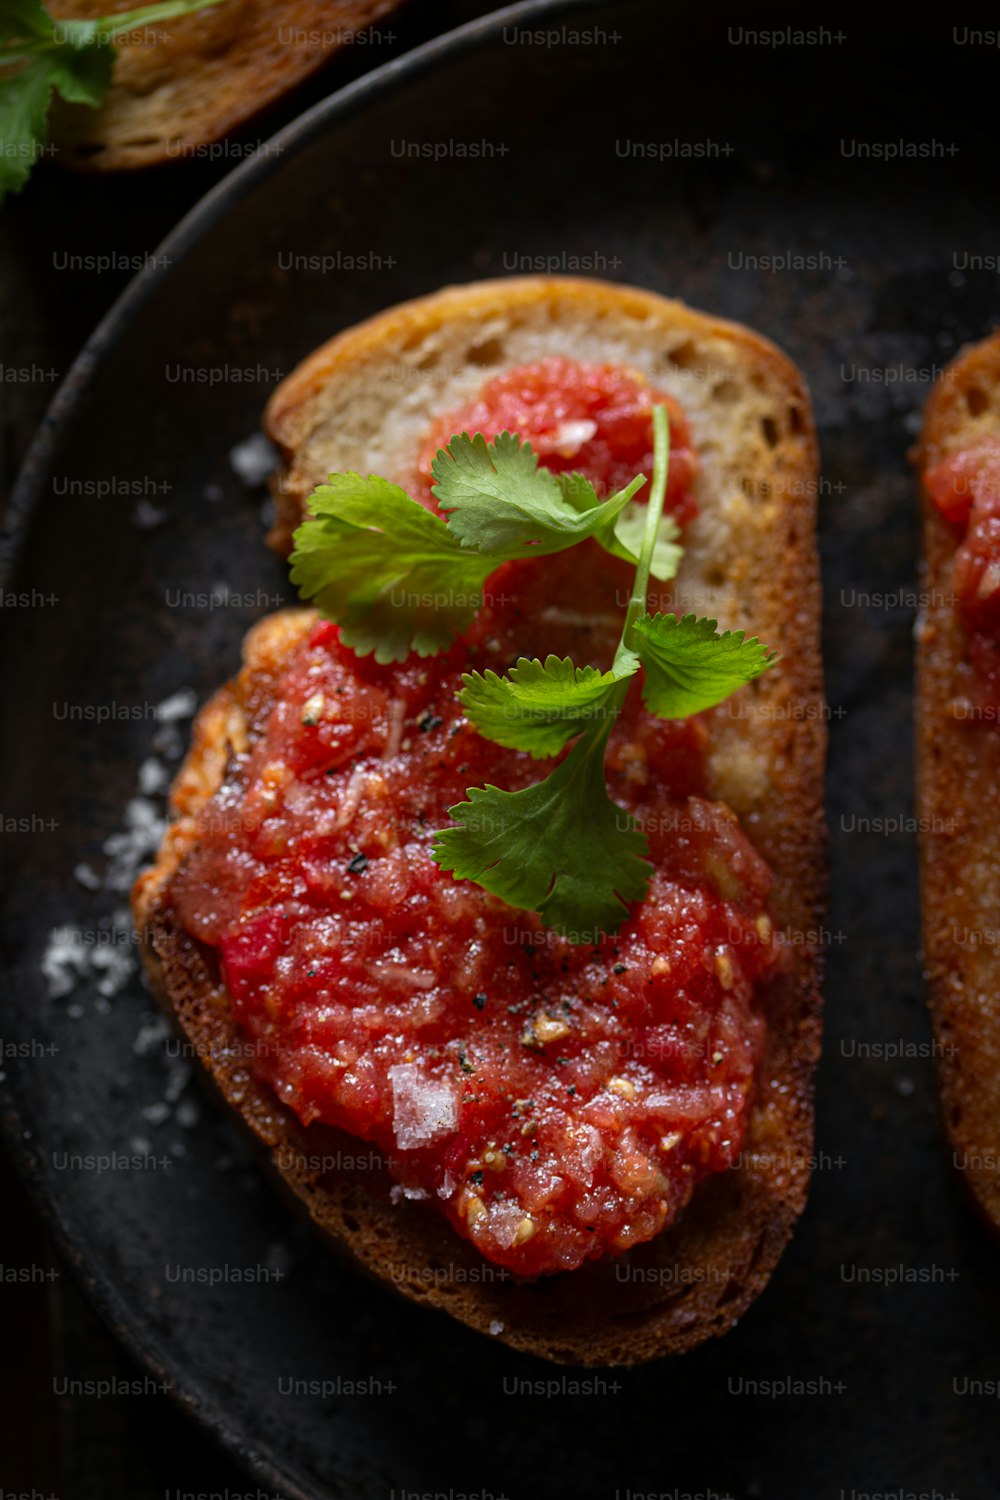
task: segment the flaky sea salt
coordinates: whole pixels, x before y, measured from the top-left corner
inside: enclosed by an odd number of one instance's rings
[[[448,1083],[427,1078],[419,1063],[403,1063],[390,1068],[388,1073],[393,1095],[393,1128],[397,1147],[401,1150],[417,1149],[454,1131],[458,1123],[458,1105],[454,1091]]]
[[[233,471],[244,485],[250,488],[254,488],[264,483],[276,466],[278,456],[276,450],[263,433],[256,433],[230,450],[229,461]]]

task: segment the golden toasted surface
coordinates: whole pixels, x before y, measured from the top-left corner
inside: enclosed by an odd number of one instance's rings
[[[83,170],[116,170],[142,167],[194,153],[235,129],[300,82],[362,30],[397,7],[397,0],[226,0],[209,10],[136,29],[119,43],[111,87],[98,110],[55,100],[51,118],[51,139],[63,164]],[[49,9],[57,19],[84,19],[135,9],[131,0],[54,0]]]
[[[681,396],[703,464],[698,493],[701,510],[676,587],[685,607],[716,614],[724,625],[749,627],[782,654],[782,667],[751,686],[738,717],[718,709],[711,719],[710,793],[729,801],[776,874],[773,912],[792,940],[793,967],[767,991],[768,1039],[741,1167],[701,1186],[678,1222],[653,1242],[623,1257],[529,1286],[483,1276],[482,1258],[433,1211],[418,1203],[391,1204],[388,1178],[368,1171],[318,1174],[307,1163],[346,1145],[325,1127],[303,1128],[237,1058],[236,1031],[209,959],[171,921],[169,878],[193,836],[192,814],[224,774],[229,744],[256,732],[282,661],[315,617],[310,611],[286,611],[259,624],[248,638],[243,672],[203,709],[173,800],[179,818],[156,866],[137,884],[135,906],[151,980],[207,1063],[219,1089],[256,1134],[283,1182],[336,1244],[389,1284],[537,1355],[587,1364],[632,1363],[689,1348],[731,1326],[766,1283],[806,1201],[812,1145],[812,1076],[820,1038],[820,925],[826,876],[822,784],[825,735],[819,650],[819,588],[814,536],[817,455],[807,392],[797,370],[772,346],[752,333],[643,292],[595,283],[530,279],[455,289],[390,312],[324,347],[279,387],[268,409],[268,428],[281,443],[293,482],[284,489],[290,505],[332,466],[399,475],[431,416],[460,403],[489,376],[482,349],[499,338],[504,364],[519,362],[525,349],[632,363]],[[437,372],[410,415],[386,400],[386,381],[404,356]]]
[[[995,725],[970,720],[955,711],[958,669],[966,656],[966,634],[952,604],[950,571],[957,540],[922,484],[925,604],[918,631],[918,807],[921,824],[923,931],[930,1006],[935,1029],[943,1109],[956,1163],[985,1213],[1000,1229],[1000,732]],[[916,458],[920,473],[985,437],[1000,438],[1000,333],[964,351],[946,370],[928,402]]]

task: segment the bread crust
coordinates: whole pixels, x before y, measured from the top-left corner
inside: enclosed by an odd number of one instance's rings
[[[1000,332],[962,351],[945,371],[930,396],[914,458],[920,474],[923,538],[923,607],[917,633],[917,799],[919,816],[924,956],[943,1113],[956,1165],[983,1214],[1000,1231],[1000,947],[1000,733],[995,725],[963,719],[953,711],[960,669],[967,656],[967,637],[952,600],[951,565],[957,544],[954,530],[936,509],[923,478],[928,468],[986,437],[1000,438]]]
[[[388,1175],[366,1171],[315,1172],[308,1162],[358,1150],[358,1143],[324,1126],[303,1127],[237,1057],[238,1036],[211,960],[173,921],[170,877],[193,843],[195,814],[224,776],[234,735],[254,735],[279,665],[316,616],[310,611],[287,611],[261,622],[247,639],[243,672],[201,710],[192,749],[173,792],[174,821],[156,865],[136,884],[135,911],[152,986],[206,1062],[220,1092],[253,1131],[283,1183],[333,1243],[386,1283],[518,1348],[555,1360],[591,1365],[629,1364],[684,1351],[729,1328],[765,1285],[806,1201],[812,1150],[812,1076],[820,1041],[820,932],[825,893],[822,775],[826,736],[819,651],[819,585],[814,539],[816,447],[805,387],[798,372],[775,348],[748,331],[630,288],[533,279],[451,290],[387,313],[317,350],[279,389],[268,408],[267,424],[293,466],[308,439],[312,404],[330,381],[354,378],[358,350],[367,358],[387,336],[439,325],[457,305],[493,311],[502,300],[549,299],[564,319],[584,308],[604,314],[625,307],[691,338],[726,338],[755,380],[767,383],[789,416],[768,449],[772,468],[756,477],[754,524],[743,530],[740,549],[715,558],[731,596],[725,624],[749,624],[782,653],[782,666],[746,691],[745,718],[733,719],[722,708],[712,715],[709,794],[728,799],[776,875],[771,905],[778,923],[792,934],[790,969],[767,990],[768,1033],[741,1166],[701,1184],[678,1221],[649,1244],[568,1274],[522,1285],[499,1274],[429,1206],[414,1202],[390,1203]]]
[[[116,171],[140,168],[194,154],[244,124],[323,65],[354,35],[394,10],[401,0],[270,0],[228,0],[211,9],[152,26],[148,39],[141,33],[119,44],[111,86],[98,109],[54,100],[49,134],[61,163],[80,171]],[[131,0],[54,0],[49,9],[57,19],[83,20],[134,8]]]

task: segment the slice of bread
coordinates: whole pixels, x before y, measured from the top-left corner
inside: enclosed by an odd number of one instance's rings
[[[55,99],[51,113],[50,138],[60,162],[77,170],[112,171],[150,166],[172,158],[200,154],[203,148],[240,126],[307,77],[362,30],[395,9],[400,0],[273,0],[224,0],[218,7],[137,28],[118,43],[111,88],[97,110]],[[81,20],[134,9],[132,0],[54,0],[49,9],[55,18]]]
[[[465,402],[494,370],[552,353],[631,365],[680,398],[690,421],[701,465],[696,491],[702,514],[688,529],[686,557],[674,591],[679,603],[755,633],[781,653],[781,665],[710,716],[709,795],[728,801],[776,874],[771,910],[789,936],[789,968],[766,991],[767,1039],[741,1165],[702,1184],[677,1221],[649,1245],[564,1275],[522,1285],[500,1275],[431,1208],[417,1202],[391,1202],[389,1176],[340,1164],[359,1146],[329,1128],[303,1127],[250,1073],[211,958],[178,928],[170,903],[170,877],[196,837],[194,815],[223,779],[231,752],[254,741],[284,662],[315,617],[310,610],[291,610],[262,621],[248,637],[242,673],[201,711],[190,756],[173,791],[174,821],[156,866],[136,886],[135,911],[153,986],[205,1061],[219,1090],[257,1136],[281,1180],[333,1242],[385,1282],[519,1348],[554,1359],[589,1364],[631,1363],[687,1349],[730,1327],[765,1285],[806,1201],[812,1149],[812,1077],[820,1037],[820,922],[825,882],[822,789],[825,731],[818,638],[820,604],[814,534],[817,455],[807,392],[799,373],[773,346],[752,333],[644,292],[592,282],[530,279],[455,288],[388,312],[337,339],[306,361],[273,396],[266,419],[288,462],[277,540],[286,544],[310,487],[336,467],[406,479],[431,419]]]
[[[959,689],[958,673],[967,655],[967,635],[953,604],[950,568],[957,544],[955,534],[922,484],[923,532],[923,606],[918,632],[918,812],[920,823],[924,954],[936,1041],[943,1110],[957,1164],[983,1212],[1000,1229],[1000,815],[1000,733],[995,725],[965,718],[953,708]],[[986,438],[1000,438],[1000,337],[1000,332],[962,352],[943,374],[928,402],[915,458],[920,472]]]

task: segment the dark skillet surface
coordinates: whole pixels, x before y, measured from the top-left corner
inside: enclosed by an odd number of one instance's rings
[[[953,257],[1000,250],[993,150],[996,57],[953,44],[950,25],[917,40],[847,25],[848,40],[802,51],[729,45],[726,23],[699,12],[632,3],[550,13],[549,24],[603,27],[603,44],[551,48],[514,42],[502,19],[323,106],[279,139],[283,150],[226,182],[168,249],[172,262],[98,337],[28,464],[15,509],[24,515],[8,588],[58,595],[58,606],[0,612],[9,728],[0,771],[5,817],[36,819],[32,833],[7,836],[1,933],[10,974],[3,1037],[37,1054],[6,1062],[5,1119],[11,1142],[57,1234],[106,1318],[261,1480],[291,1495],[371,1497],[437,1488],[531,1497],[544,1487],[584,1497],[653,1490],[773,1497],[908,1488],[974,1498],[994,1493],[997,1464],[989,1399],[961,1393],[967,1379],[995,1379],[1000,1273],[995,1247],[964,1206],[939,1126],[920,969],[913,831],[861,831],[856,820],[912,818],[911,677],[918,520],[905,455],[931,370],[996,319],[995,276],[955,270]],[[53,704],[156,704],[184,686],[204,698],[235,668],[244,629],[286,591],[283,568],[261,546],[260,499],[233,476],[226,454],[254,430],[268,389],[321,339],[379,308],[446,283],[523,269],[512,256],[596,257],[581,268],[661,290],[769,333],[802,365],[812,385],[824,456],[821,534],[825,579],[832,867],[826,1051],[819,1078],[818,1168],[807,1213],[768,1290],[726,1340],[674,1362],[598,1378],[586,1394],[512,1394],[514,1381],[567,1377],[407,1304],[338,1265],[286,1211],[209,1107],[194,1129],[141,1114],[165,1096],[171,1062],[162,1045],[137,1055],[132,1044],[155,1010],[137,975],[103,1008],[85,985],[69,1001],[49,998],[38,967],[50,928],[66,923],[94,933],[116,902],[71,878],[80,860],[103,869],[102,841],[118,827],[157,727],[147,716],[99,724],[54,719]],[[62,481],[148,478],[170,488],[150,497],[168,516],[152,531],[129,524],[134,498],[61,495]],[[954,155],[891,163],[842,156],[841,138],[955,143]],[[123,1152],[138,1138],[173,1164],[144,1172],[64,1170],[61,1154]],[[380,270],[280,273],[279,254],[381,255]],[[732,154],[656,161],[619,155],[621,141],[733,144]],[[282,1275],[256,1284],[177,1285],[166,1268],[269,1267]],[[391,142],[490,141],[493,157],[400,160]],[[262,602],[228,608],[168,607],[166,592],[208,593],[221,582]],[[264,370],[259,380],[200,385],[166,378],[175,366]],[[739,255],[812,254],[816,268],[775,273],[735,268]],[[282,1395],[286,1381],[375,1381],[376,1394]],[[818,1394],[748,1395],[747,1381],[817,1381]],[[901,590],[910,596],[885,608],[867,597]],[[892,384],[858,371],[912,372]]]

